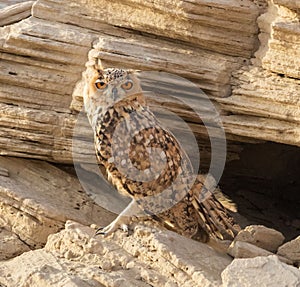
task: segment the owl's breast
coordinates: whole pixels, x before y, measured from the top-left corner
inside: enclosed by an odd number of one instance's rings
[[[188,169],[189,162],[185,157],[179,144],[171,133],[160,125],[154,114],[146,107],[141,106],[138,102],[134,102],[134,105],[129,105],[127,101],[123,106],[119,104],[108,109],[98,118],[95,136],[95,145],[98,159],[101,164],[105,166],[109,181],[118,189],[120,193],[132,196],[136,199],[140,199],[149,196],[156,196],[167,190],[170,200],[178,201],[183,196],[177,194],[175,190],[179,190],[185,193],[188,189],[186,181],[190,174],[191,169]],[[176,184],[172,187],[174,181]]]

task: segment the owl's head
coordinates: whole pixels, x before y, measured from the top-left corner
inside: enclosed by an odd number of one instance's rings
[[[106,110],[107,108],[128,97],[142,92],[141,86],[139,81],[134,71],[114,68],[103,69],[93,66],[88,68],[85,74],[85,79],[86,79],[84,91],[84,103],[87,114],[92,125],[92,118],[97,114],[102,111]]]

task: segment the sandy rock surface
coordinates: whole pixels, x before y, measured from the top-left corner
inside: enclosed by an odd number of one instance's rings
[[[299,266],[300,266],[300,236],[298,236],[298,237],[286,243],[279,247],[277,254],[285,257],[291,260],[296,264]]]
[[[94,229],[68,220],[63,231],[49,236],[45,248],[33,251],[29,251],[9,261],[0,263],[0,284],[7,286],[89,286],[165,286],[173,287],[178,286],[221,286],[221,273],[225,267],[231,263],[231,259],[226,255],[218,253],[207,245],[184,238],[172,232],[159,230],[152,227],[141,225],[135,226],[133,233],[128,236],[121,231],[108,238],[94,237]],[[22,266],[22,268],[16,271],[15,266]]]
[[[265,249],[259,247],[250,243],[241,241],[234,241],[229,247],[227,251],[228,254],[235,258],[253,258],[261,256],[268,256],[273,255],[275,254]],[[288,258],[287,256],[283,256],[277,255],[279,260],[287,264],[293,265],[293,261],[289,259]]]
[[[282,286],[295,287],[299,286],[300,282],[300,270],[292,266],[290,266],[284,263],[280,262],[276,255],[265,257],[258,257],[251,259],[236,259],[223,271],[222,275],[223,283],[223,287],[240,287],[265,286],[276,287]]]
[[[0,261],[2,260],[6,260],[17,256],[21,254],[30,250],[29,246],[27,244],[20,240],[20,238],[14,233],[8,230],[7,230],[3,227],[1,227],[0,232]]]
[[[168,72],[186,78],[203,90],[219,111],[229,140],[244,142],[272,141],[300,146],[299,115],[299,98],[295,96],[299,89],[299,27],[297,23],[299,8],[293,1],[271,1],[268,6],[265,1],[238,0],[230,1],[208,1],[204,0],[193,2],[181,0],[160,1],[146,1],[132,0],[111,2],[107,0],[101,2],[80,0],[62,4],[60,0],[40,0],[34,2],[30,1],[2,11],[3,22],[0,31],[0,47],[1,51],[0,72],[0,146],[2,154],[41,159],[65,163],[72,163],[72,139],[78,111],[82,111],[82,89],[78,88],[88,57],[89,51],[102,60],[104,66],[117,66],[137,69]],[[192,128],[201,144],[206,136],[205,129],[194,115],[181,106],[173,108],[176,113],[183,114],[188,121],[193,123]],[[201,92],[189,98],[190,106],[196,107],[204,103]],[[228,142],[228,158],[236,158],[241,151],[236,145]],[[85,142],[81,139],[83,154],[92,154]]]
[[[46,242],[48,235],[56,232],[63,228],[64,224],[67,219],[71,219],[76,220],[84,224],[93,224],[91,223],[106,225],[113,219],[115,215],[96,205],[83,190],[76,176],[70,174],[46,162],[5,157],[0,157],[0,166],[5,168],[8,176],[0,176],[0,223],[3,228],[11,230],[16,236],[29,246],[33,248],[42,247]],[[6,257],[12,252],[8,248]]]
[[[100,236],[94,237],[95,229],[72,221],[67,221],[64,229],[58,233],[50,235],[44,248],[26,252],[8,261],[2,261],[0,267],[0,284],[7,287],[24,286],[79,286],[165,286],[172,287],[181,286],[188,287],[192,286],[213,287],[218,286],[222,287],[281,286],[296,287],[300,282],[300,270],[279,261],[277,255],[244,259],[232,259],[226,255],[218,252],[207,245],[185,238],[173,232],[158,229],[149,222],[131,225],[129,236],[122,231],[118,231],[107,239]],[[15,266],[23,266],[16,270]]]
[[[235,241],[240,241],[247,242],[272,252],[276,252],[279,246],[283,243],[284,239],[284,235],[280,232],[276,230],[260,225],[251,225],[244,228],[246,229],[241,230],[235,238]]]

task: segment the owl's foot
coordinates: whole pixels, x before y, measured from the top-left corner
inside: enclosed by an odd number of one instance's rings
[[[101,227],[98,229],[96,231],[95,235],[104,235],[104,237],[106,237],[114,233],[117,229],[121,229],[122,230],[126,233],[128,233],[128,225],[130,221],[130,218],[128,217],[118,216],[116,219],[107,226],[105,227]]]
[[[125,232],[128,233],[128,225],[133,217],[140,212],[140,209],[139,209],[135,200],[132,200],[129,204],[119,215],[114,221],[107,226],[103,228],[100,228],[97,230],[95,235],[104,235],[104,237],[106,237],[110,235],[116,231],[117,229],[121,229]]]

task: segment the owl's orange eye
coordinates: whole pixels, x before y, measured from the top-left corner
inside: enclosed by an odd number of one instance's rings
[[[130,90],[133,86],[133,82],[129,80],[127,81],[123,84],[122,85],[121,87],[125,90]]]
[[[106,88],[107,84],[103,81],[99,79],[95,82],[95,84],[96,88],[100,90],[104,90]]]

